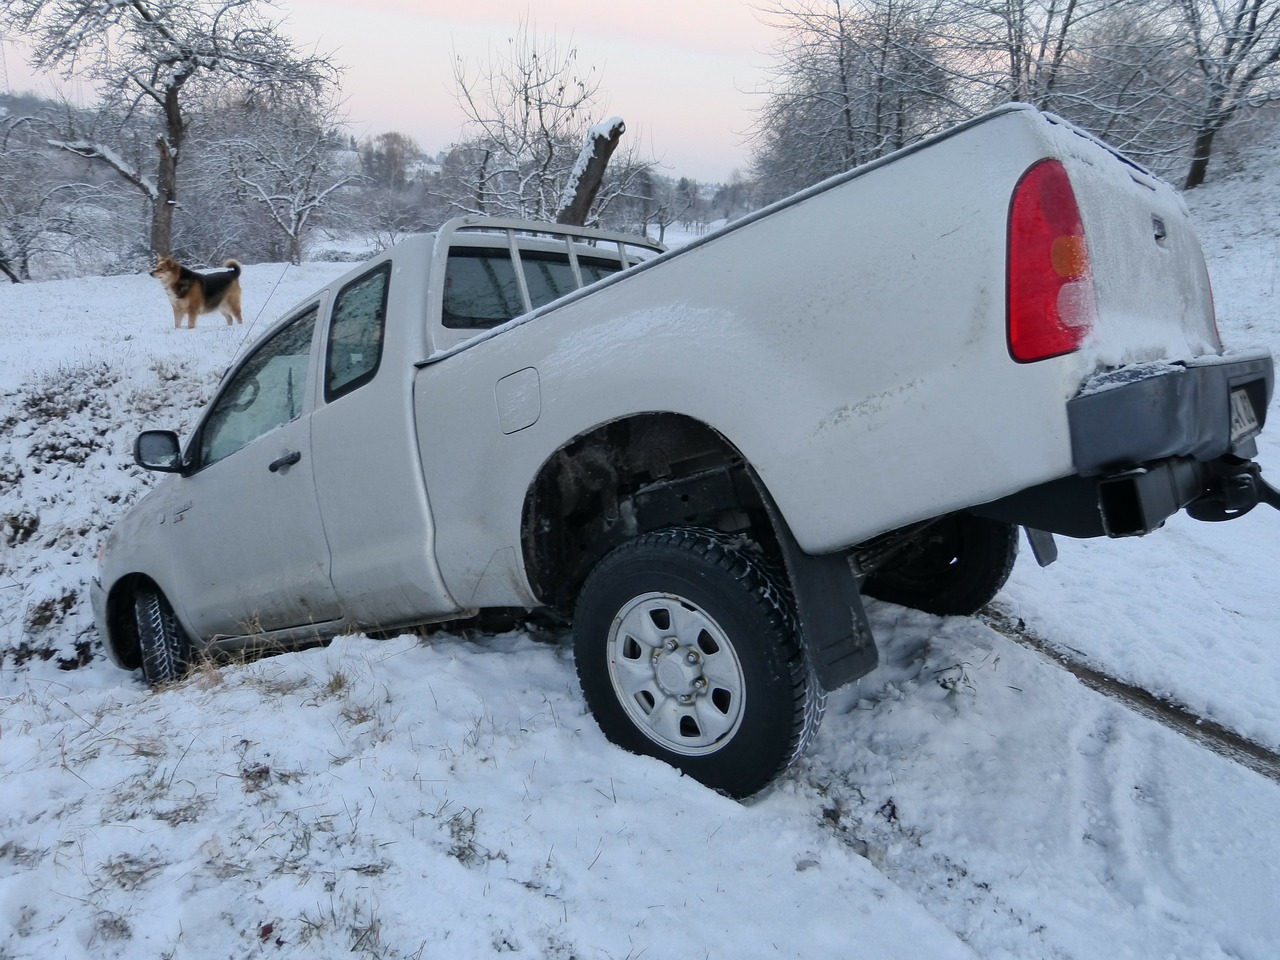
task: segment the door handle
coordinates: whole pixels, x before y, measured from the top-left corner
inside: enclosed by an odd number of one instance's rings
[[[277,459],[270,463],[268,468],[270,472],[275,473],[283,468],[297,464],[301,459],[301,451],[294,451]]]

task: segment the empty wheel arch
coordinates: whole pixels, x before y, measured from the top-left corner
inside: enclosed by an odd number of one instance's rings
[[[571,609],[581,583],[599,559],[623,542],[645,532],[667,526],[689,524],[750,536],[767,552],[775,552],[772,526],[745,459],[725,438],[704,423],[679,415],[652,413],[612,422],[573,439],[546,461],[526,496],[522,520],[522,539],[527,574],[538,598],[563,613]]]

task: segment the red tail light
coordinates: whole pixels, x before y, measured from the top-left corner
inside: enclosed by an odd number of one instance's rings
[[[1008,248],[1008,334],[1010,354],[1019,362],[1032,362],[1077,351],[1093,327],[1096,315],[1088,249],[1077,204],[1065,169],[1059,161],[1050,159],[1039,162],[1025,173],[1016,188],[1010,212]]]

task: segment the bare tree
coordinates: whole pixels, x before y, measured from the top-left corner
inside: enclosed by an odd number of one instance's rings
[[[1176,0],[1201,86],[1194,110],[1194,132],[1190,163],[1183,189],[1191,189],[1204,183],[1216,136],[1247,107],[1257,106],[1280,97],[1276,66],[1280,59],[1280,0]]]
[[[741,217],[765,202],[757,195],[758,183],[748,179],[740,170],[733,170],[730,175],[728,182],[720,185],[715,189],[711,201],[711,212],[716,219],[728,221]]]
[[[540,38],[532,27],[523,22],[504,50],[473,71],[460,57],[455,65],[456,94],[474,134],[453,147],[445,164],[444,189],[455,211],[550,220],[559,212],[592,118],[599,113],[599,78],[594,68],[579,68],[577,48],[561,46],[554,38]],[[623,177],[607,176],[595,200],[595,216],[600,216],[612,199],[626,190],[627,178],[646,166],[630,151],[619,152],[614,168],[628,172]]]
[[[93,185],[79,179],[71,161],[59,156],[36,136],[30,124],[18,122],[0,126],[0,273],[14,283],[32,279],[34,262],[68,262],[94,242],[90,223],[110,205],[110,197]]]
[[[442,216],[433,217],[429,200],[416,191],[396,192],[374,189],[363,194],[354,202],[351,220],[366,237],[375,251],[388,249],[412,234],[419,232],[428,232],[447,218]]]
[[[1008,101],[1029,102],[1081,124],[1167,175],[1189,160],[1183,186],[1189,189],[1203,182],[1218,132],[1280,94],[1280,0],[776,0],[761,15],[779,30],[774,71],[754,137],[753,164],[765,201],[891,150],[952,121]]]
[[[473,72],[460,56],[455,63],[456,96],[470,124],[478,131],[467,146],[473,157],[471,182],[475,188],[470,197],[458,197],[454,201],[476,213],[495,213],[550,220],[557,210],[564,183],[596,100],[599,81],[594,69],[579,70],[576,47],[563,48],[554,38],[543,39],[526,23],[522,23],[505,48]]]
[[[1280,97],[1276,66],[1280,59],[1280,0],[959,0],[969,13],[968,50],[992,53],[1006,66],[1002,79],[993,72],[982,78],[1007,99],[1027,100],[1082,124],[1167,173],[1190,158],[1183,187],[1190,190],[1204,181],[1216,136],[1244,110]]]
[[[931,0],[780,0],[762,12],[763,18],[780,32],[774,48],[775,63],[755,131],[753,163],[766,200],[775,198],[889,152],[931,132],[963,111],[953,103],[943,49],[935,37],[941,7]]]
[[[412,180],[414,164],[423,156],[423,151],[413,137],[392,130],[367,139],[360,146],[360,160],[364,176],[371,184],[394,190],[403,190]]]
[[[1115,6],[1083,27],[1075,39],[1075,51],[1061,68],[1048,107],[1085,128],[1167,177],[1185,163],[1192,134],[1196,81],[1186,42],[1168,3],[1126,3]]]
[[[187,100],[215,85],[237,84],[266,99],[282,90],[302,88],[319,97],[339,74],[327,57],[300,55],[280,32],[279,23],[263,14],[268,0],[116,0],[10,0],[0,13],[0,26],[24,35],[31,43],[31,64],[35,69],[86,78],[97,84],[103,101],[128,115],[147,105],[158,115],[154,157],[147,167],[131,162],[106,142],[72,138],[51,141],[61,149],[104,164],[146,197],[151,212],[150,243],[153,253],[166,254],[172,251],[174,209],[178,202],[178,170],[188,130]]]
[[[973,90],[976,105],[985,106],[993,102],[1019,101],[1033,103],[1048,110],[1064,73],[1080,49],[1079,37],[1092,21],[1117,7],[1132,4],[1134,0],[952,0],[942,32],[953,55],[953,69]]]
[[[450,204],[442,198],[446,192],[440,184],[446,179],[440,159],[427,157],[413,139],[402,133],[390,132],[371,137],[356,145],[363,178],[357,189],[343,192],[341,207],[344,220],[354,232],[364,235],[377,251],[390,247],[412,233],[427,232],[439,226],[450,216]],[[471,168],[469,164],[461,164],[463,173]],[[456,185],[463,177],[455,177],[451,181]],[[459,169],[455,156],[454,173]]]
[[[709,199],[705,194],[703,184],[688,177],[682,177],[675,183],[674,206],[679,213],[678,220],[687,231],[699,235],[706,232],[711,217]]]
[[[32,258],[41,253],[65,253],[70,245],[75,221],[72,194],[77,192],[78,184],[50,185],[20,174],[15,175],[11,165],[0,159],[0,272],[14,284],[32,279],[31,268]]]
[[[954,0],[946,39],[956,77],[979,95],[973,101],[981,107],[1008,100],[1023,100],[1064,116],[1108,139],[1167,174],[1189,160],[1183,187],[1189,190],[1204,181],[1217,133],[1249,109],[1280,98],[1276,67],[1280,59],[1280,0]]]
[[[278,237],[284,241],[283,254],[290,263],[300,263],[306,236],[321,212],[336,193],[361,181],[358,157],[335,132],[331,120],[335,112],[333,105],[297,104],[276,104],[272,108],[243,114],[240,128],[234,135],[221,138],[216,147],[230,179],[240,186],[243,196],[262,211]]]

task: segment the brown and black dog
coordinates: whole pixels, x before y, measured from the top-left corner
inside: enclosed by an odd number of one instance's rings
[[[195,271],[181,265],[171,257],[162,257],[150,275],[161,279],[169,296],[174,315],[175,328],[179,327],[183,316],[187,316],[187,329],[194,328],[198,315],[217,311],[222,313],[228,325],[242,323],[240,275],[242,268],[240,263],[232,258],[225,261],[224,269],[205,273]]]

